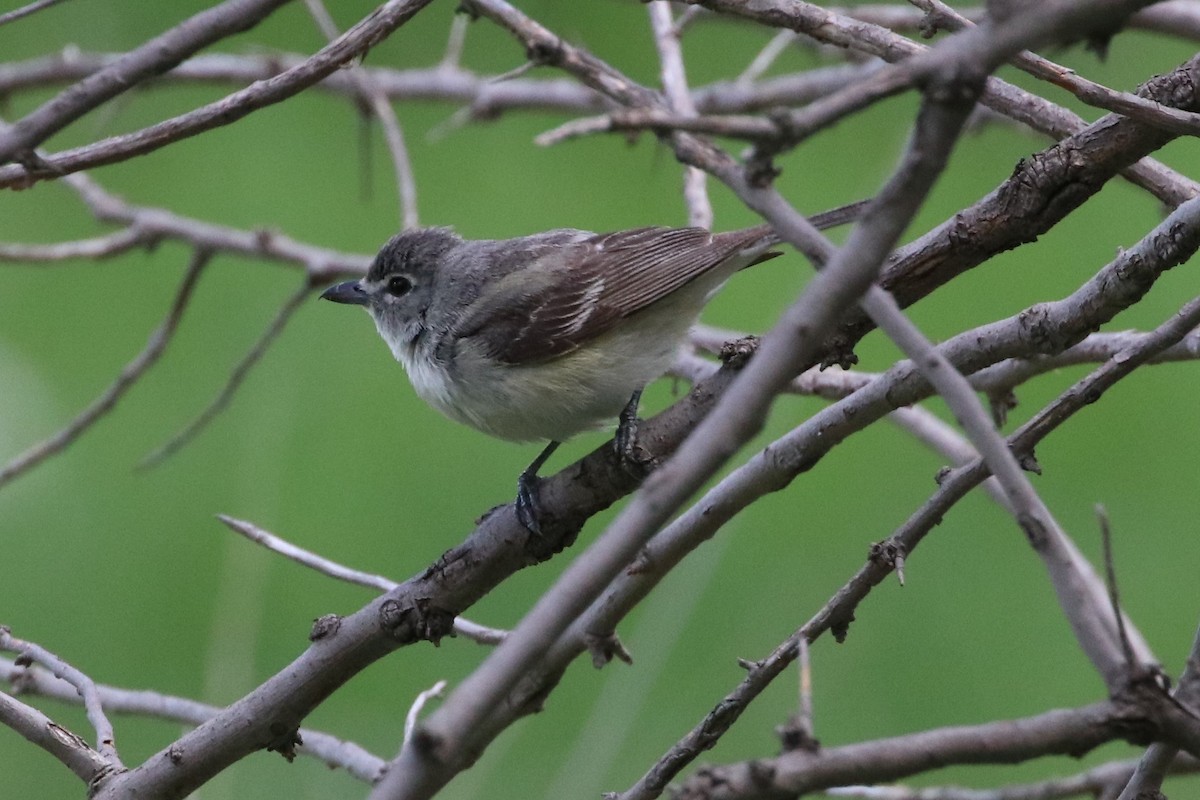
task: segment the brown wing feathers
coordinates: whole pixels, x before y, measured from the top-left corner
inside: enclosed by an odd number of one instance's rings
[[[769,236],[769,230],[763,227],[715,235],[698,228],[643,228],[600,235],[556,248],[542,258],[563,260],[560,279],[524,298],[502,316],[477,321],[479,329],[489,328],[492,356],[511,364],[536,362],[567,353],[608,330],[616,321],[656,302],[737,253]],[[779,255],[765,252],[755,263]]]

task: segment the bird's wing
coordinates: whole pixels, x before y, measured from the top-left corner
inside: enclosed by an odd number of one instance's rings
[[[705,229],[650,227],[603,234],[559,245],[542,254],[526,268],[519,270],[465,316],[457,336],[468,337],[490,357],[509,364],[535,363],[563,355],[609,330],[620,319],[633,314],[667,296],[744,249],[766,241],[771,236],[764,227],[714,235]],[[764,252],[754,263],[778,255]]]

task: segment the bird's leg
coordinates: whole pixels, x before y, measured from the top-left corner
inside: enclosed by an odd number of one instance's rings
[[[539,479],[537,475],[538,471],[561,444],[557,441],[550,441],[540,453],[519,476],[517,484],[517,496],[515,504],[516,515],[521,524],[533,534],[541,534],[539,519],[540,515],[540,508],[537,496]]]
[[[623,466],[629,468],[636,465],[640,471],[641,463],[636,454],[635,449],[637,443],[638,425],[637,411],[642,393],[642,389],[635,390],[626,405],[619,414],[617,430],[614,438],[614,449]]]

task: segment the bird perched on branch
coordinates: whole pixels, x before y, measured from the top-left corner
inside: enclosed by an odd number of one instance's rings
[[[690,327],[710,297],[735,272],[780,254],[770,249],[780,241],[766,225],[716,235],[700,228],[651,227],[600,234],[568,228],[505,240],[465,240],[448,228],[413,229],[396,235],[381,250],[364,278],[336,284],[321,294],[323,299],[364,307],[420,397],[448,417],[495,437],[516,441],[548,441],[547,446],[519,476],[516,508],[520,521],[533,532],[539,532],[536,473],[563,440],[620,416],[617,441],[619,455],[630,456],[641,388],[667,371]],[[849,206],[814,220],[827,226],[840,223],[858,210]]]

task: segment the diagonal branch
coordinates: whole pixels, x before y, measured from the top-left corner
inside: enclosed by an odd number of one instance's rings
[[[288,0],[228,0],[197,14],[122,56],[108,66],[73,85],[45,103],[0,133],[0,164],[14,159],[35,165],[38,160],[32,151],[51,135],[103,103],[135,87],[141,82],[171,69],[193,53],[214,42],[254,26]]]
[[[35,445],[0,468],[0,488],[52,456],[64,450],[89,428],[109,412],[146,371],[155,364],[166,348],[176,329],[202,271],[212,257],[210,251],[199,249],[194,252],[167,316],[150,337],[144,349],[122,369],[115,382],[66,426],[51,437]]]
[[[62,2],[64,0],[36,0],[28,4],[4,13],[0,15],[0,26],[15,21]]]
[[[815,278],[767,337],[755,358],[687,439],[672,460],[655,472],[599,540],[567,568],[557,583],[541,597],[509,637],[478,670],[467,677],[425,724],[372,795],[379,798],[422,798],[429,797],[467,755],[476,751],[480,723],[541,655],[624,568],[670,514],[745,441],[758,431],[773,398],[816,350],[819,336],[869,285],[881,263],[943,165],[951,144],[970,110],[970,103],[958,103],[949,109],[929,101],[905,164],[868,210],[846,245]]]
[[[743,3],[736,0],[689,0],[712,10],[750,19],[768,26],[788,28],[824,43],[872,55],[891,63],[902,62],[926,51],[926,47],[878,26],[799,0],[761,0],[755,3]],[[1078,115],[991,76],[980,103],[1057,140],[1077,133],[1089,127]],[[1175,205],[1200,192],[1197,183],[1151,160],[1133,163],[1166,142],[1169,137],[1119,167],[1125,176],[1164,202]],[[828,107],[820,106],[812,110],[802,109],[784,118],[794,134],[803,134],[805,125],[828,114]],[[1182,103],[1151,96],[1151,100],[1182,108]],[[894,75],[895,80],[904,80],[904,72]],[[1139,142],[1129,141],[1128,146],[1139,147]],[[886,87],[878,84],[875,91],[884,91]]]
[[[360,56],[401,26],[428,4],[431,0],[389,0],[361,20],[335,41],[301,64],[267,80],[258,82],[223,99],[135,132],[113,137],[85,146],[47,156],[31,168],[19,165],[0,166],[0,187],[27,187],[40,180],[56,178],[96,166],[113,163],[150,152],[177,141],[234,122],[255,111],[286,99],[327,76],[354,58]]]
[[[55,722],[36,709],[22,703],[6,693],[0,692],[0,724],[4,724],[50,754],[70,769],[78,777],[89,784],[108,773],[112,768],[106,759],[87,745],[83,739]]]
[[[907,558],[957,501],[989,475],[980,458],[969,464],[952,470],[941,479],[939,491],[886,540],[873,546],[870,559],[809,621],[761,661],[756,662],[744,680],[718,703],[712,712],[659,759],[620,800],[648,800],[661,794],[668,782],[701,753],[712,747],[743,711],[797,656],[801,639],[810,643],[829,630],[839,642],[844,639],[861,600],[890,574],[900,559]],[[1115,356],[1055,400],[1009,438],[1009,445],[1017,453],[1031,453],[1038,442],[1068,419],[1101,396],[1110,387],[1186,335],[1200,320],[1200,300],[1193,302],[1131,348]],[[733,495],[732,488],[745,482],[742,475],[750,465],[732,473],[692,508],[704,513],[688,512],[656,538],[650,560],[665,572],[733,513],[731,503],[743,507],[751,500]],[[612,629],[618,618],[652,587],[659,572],[624,577],[586,616],[576,636],[593,635]],[[826,415],[857,417],[857,408],[850,412],[850,404],[837,404]],[[552,659],[568,643],[562,641],[551,654]],[[828,424],[815,428],[821,435],[829,431]],[[768,485],[776,488],[783,482],[774,478]]]
[[[196,726],[217,715],[222,709],[218,706],[152,691],[124,689],[97,683],[95,688],[103,708],[109,713],[135,715],[168,720]],[[298,732],[303,741],[296,753],[319,759],[331,768],[342,768],[361,782],[374,783],[387,763],[358,745],[323,732],[310,729],[302,729]],[[0,658],[0,680],[9,683],[16,693],[32,694],[78,705],[82,700],[74,686],[42,669],[20,667],[13,661]]]
[[[303,548],[269,532],[252,523],[221,514],[217,517],[225,526],[249,540],[302,565],[332,578],[386,593],[393,591],[399,586],[396,582],[381,575],[367,573],[347,567]],[[457,616],[452,624],[454,633],[481,644],[488,645],[499,644],[507,635],[507,631],[487,627]]]
[[[96,752],[104,761],[109,771],[125,769],[116,750],[114,730],[106,715],[96,686],[91,678],[59,657],[39,645],[13,637],[7,626],[0,626],[0,650],[19,654],[15,663],[22,664],[37,663],[49,670],[57,677],[66,681],[73,686],[81,699],[88,719],[96,733]]]
[[[138,464],[139,470],[155,467],[182,449],[200,433],[222,412],[226,409],[247,377],[281,333],[296,312],[314,291],[313,283],[307,282],[288,298],[264,332],[234,368],[229,378],[218,394],[193,420],[161,446],[144,457]]]
[[[761,192],[762,205],[754,207],[770,220],[783,239],[800,248],[813,247],[820,261],[830,260],[764,341],[755,358],[665,466],[657,470],[596,544],[569,566],[554,587],[542,597],[509,637],[476,672],[464,681],[403,751],[372,796],[380,798],[428,798],[462,762],[472,760],[481,744],[480,723],[544,651],[625,566],[665,520],[737,447],[757,431],[772,399],[815,351],[814,335],[863,292],[937,176],[973,101],[972,82],[1028,42],[1049,40],[1084,23],[1095,24],[1124,11],[1126,5],[1097,3],[1083,11],[1074,4],[1056,3],[1044,14],[1037,14],[992,39],[964,36],[947,48],[944,70],[934,70],[916,139],[903,165],[866,213],[843,249],[835,251],[774,192]],[[611,69],[598,74],[588,56],[560,41],[500,0],[473,0],[472,7],[506,25],[524,40],[530,52],[552,52],[554,62],[588,80],[611,77]],[[620,86],[622,96],[658,105],[658,99],[633,89],[627,81]],[[676,137],[675,145],[685,161],[683,150],[696,143]]]

